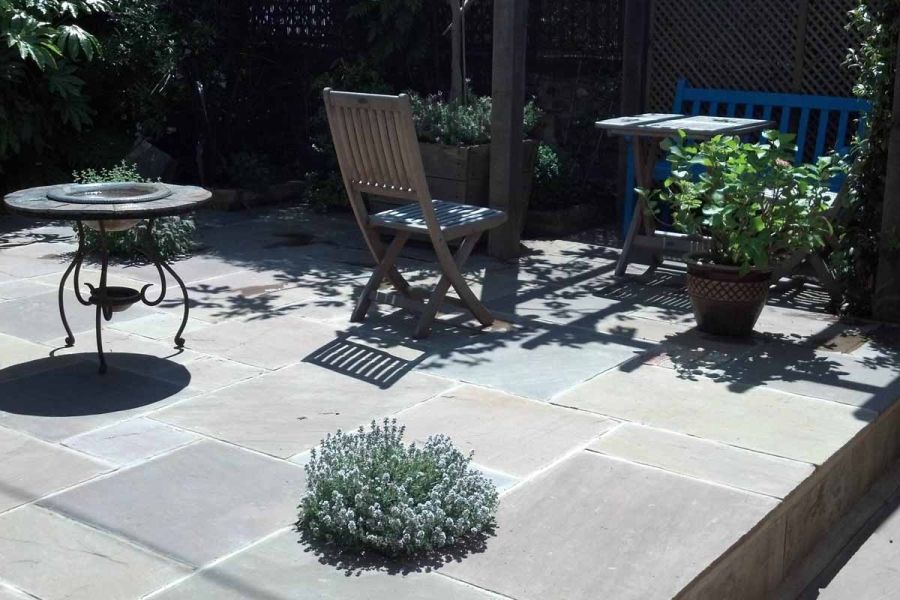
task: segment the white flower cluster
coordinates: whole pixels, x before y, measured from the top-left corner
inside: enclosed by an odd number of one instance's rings
[[[479,533],[493,525],[499,497],[492,482],[470,467],[471,456],[464,455],[443,435],[430,437],[420,449],[414,444],[407,446],[401,441],[405,429],[392,420],[385,419],[382,425],[372,422],[368,432],[362,426],[354,433],[338,432],[325,438],[306,466],[308,492],[301,502],[299,525],[316,538],[345,547],[370,547],[391,555],[408,554],[452,545],[465,536]]]

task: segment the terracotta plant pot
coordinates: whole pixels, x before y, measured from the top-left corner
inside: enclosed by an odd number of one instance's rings
[[[771,270],[753,269],[743,275],[737,267],[719,265],[709,262],[704,255],[690,255],[686,257],[687,269],[687,290],[690,297],[698,329],[711,334],[733,336],[749,336],[766,302],[772,273]]]

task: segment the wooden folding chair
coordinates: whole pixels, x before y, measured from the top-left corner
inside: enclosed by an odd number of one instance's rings
[[[355,323],[363,320],[383,281],[387,278],[397,291],[391,304],[422,312],[415,331],[415,337],[426,337],[444,300],[458,303],[469,310],[482,325],[490,325],[494,318],[471,290],[462,275],[461,269],[484,232],[505,222],[507,217],[502,211],[433,199],[429,192],[416,135],[408,95],[390,96],[333,91],[326,88],[323,93],[330,128],[345,187],[357,221],[377,266],[361,293],[351,319]],[[396,269],[395,263],[404,245],[412,235],[426,235],[433,245],[442,274],[436,286],[425,301],[416,298],[408,283]],[[408,201],[399,207],[370,214],[363,193]],[[381,240],[381,233],[393,234],[393,241],[385,248]],[[454,256],[448,242],[461,240]],[[447,297],[450,286],[456,290],[458,298]]]

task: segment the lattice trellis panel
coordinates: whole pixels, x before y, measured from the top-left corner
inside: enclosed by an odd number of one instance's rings
[[[669,0],[654,0],[651,19],[647,65],[647,109],[665,111],[671,109],[675,84],[679,77],[686,77],[693,86],[846,96],[851,93],[852,77],[841,65],[853,38],[845,28],[854,0]]]
[[[249,3],[249,23],[255,33],[270,37],[294,40],[302,44],[320,48],[338,46],[345,27],[346,0],[254,0]]]

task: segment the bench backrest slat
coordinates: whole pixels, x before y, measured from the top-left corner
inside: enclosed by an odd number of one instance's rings
[[[710,115],[716,115],[721,105],[726,105],[726,115],[732,117],[740,111],[745,118],[753,118],[758,108],[762,109],[761,118],[769,120],[777,116],[779,131],[797,133],[797,161],[815,159],[832,150],[844,153],[849,143],[847,137],[848,127],[851,119],[856,121],[856,135],[863,135],[866,125],[866,117],[872,105],[866,100],[860,98],[705,88],[694,88],[684,79],[680,79],[677,84],[673,112],[697,115],[704,104],[708,105]],[[810,128],[809,119],[818,113],[818,122],[814,128]],[[829,136],[829,131],[835,131],[836,126],[836,133],[833,138]],[[814,149],[810,154],[808,147]],[[814,139],[809,139],[814,132]]]

